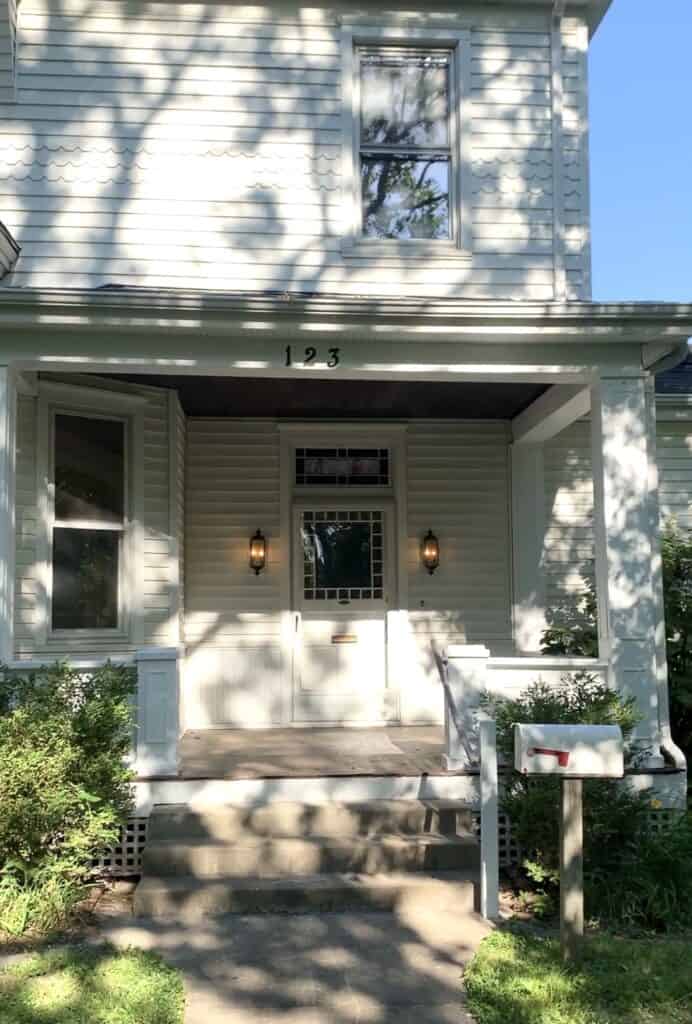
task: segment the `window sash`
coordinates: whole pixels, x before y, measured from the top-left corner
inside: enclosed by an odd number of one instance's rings
[[[356,141],[357,164],[355,171],[356,226],[358,242],[366,246],[391,245],[416,246],[422,243],[434,246],[457,245],[459,240],[460,228],[459,191],[457,179],[458,170],[456,154],[457,137],[454,112],[457,101],[456,72],[457,48],[436,46],[424,47],[389,46],[384,44],[375,46],[354,45],[354,62],[355,112],[354,137]],[[394,61],[398,55],[404,64],[405,56],[444,55],[444,64],[448,68],[447,145],[439,144],[434,145],[409,143],[402,145],[377,144],[361,141],[362,111],[362,63],[370,57],[386,55]],[[384,238],[366,234],[362,188],[362,157],[391,156],[419,160],[436,156],[448,162],[448,189],[447,198],[449,225],[448,233],[441,237]]]
[[[129,512],[130,501],[130,419],[126,416],[112,415],[76,408],[55,407],[50,410],[49,457],[48,545],[50,592],[48,606],[48,630],[50,636],[63,636],[67,634],[116,636],[123,635],[126,627],[126,606],[124,598],[124,587],[128,571],[126,564],[129,560],[128,543],[132,522]],[[55,517],[56,427],[56,416],[72,416],[76,418],[113,421],[123,424],[123,520],[119,522],[75,518]],[[116,588],[117,592],[117,623],[115,627],[83,627],[57,628],[53,626],[54,574],[54,530],[61,529],[114,533],[119,535]]]

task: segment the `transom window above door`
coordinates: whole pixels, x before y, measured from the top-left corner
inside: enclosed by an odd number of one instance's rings
[[[376,486],[388,486],[390,482],[390,450],[386,448],[324,447],[326,448],[297,448],[295,454],[295,484],[301,486],[337,486],[341,487]]]
[[[361,193],[361,234],[364,239],[423,240],[452,240],[454,231],[452,205],[453,187],[453,161],[451,117],[452,99],[451,78],[452,50],[362,46],[357,48],[359,107],[359,158]]]
[[[382,600],[384,596],[384,516],[382,510],[304,510],[301,515],[301,530],[303,545],[303,596],[306,601],[341,601]]]

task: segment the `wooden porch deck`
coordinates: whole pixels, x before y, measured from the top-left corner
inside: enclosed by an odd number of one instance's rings
[[[417,726],[413,727],[342,728],[281,728],[254,730],[232,729],[193,730],[185,732],[179,744],[180,778],[187,780],[212,779],[241,779],[304,778],[356,776],[442,776],[448,774],[443,764],[444,730],[441,726]]]

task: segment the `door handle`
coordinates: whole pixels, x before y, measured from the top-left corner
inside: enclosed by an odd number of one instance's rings
[[[332,644],[353,644],[359,642],[356,634],[334,634],[331,638]]]

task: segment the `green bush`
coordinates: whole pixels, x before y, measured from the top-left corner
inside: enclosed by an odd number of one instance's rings
[[[692,917],[692,814],[688,813],[671,826],[658,831],[642,830],[628,841],[620,851],[616,870],[592,869],[590,873],[590,899],[593,915],[613,923],[659,931],[688,928]]]
[[[513,700],[484,695],[483,704],[497,722],[499,751],[509,763],[513,760],[513,723],[611,724],[620,726],[627,741],[638,720],[634,700],[617,694],[592,675],[578,673],[563,678],[557,688],[535,682]],[[619,874],[624,849],[636,849],[646,831],[650,806],[648,798],[613,780],[586,780],[584,787],[585,880],[587,912],[594,917],[600,914],[601,884]],[[508,778],[502,806],[512,822],[512,833],[522,851],[524,869],[538,892],[553,896],[559,881],[559,839],[560,781],[558,777],[532,778],[512,773]]]
[[[541,646],[543,653],[577,657],[598,657],[597,606],[595,583],[593,576],[587,567],[582,573],[583,591],[572,599],[567,598],[547,613],[548,626],[541,636]]]
[[[132,736],[132,699],[136,682],[133,670],[111,664],[87,673],[58,664],[27,673],[2,670],[0,690],[0,928],[17,932],[32,924],[42,928],[46,920],[60,915],[60,905],[72,903],[95,852],[114,841],[131,807],[131,774],[125,762]]]
[[[671,727],[674,740],[684,751],[688,759],[692,759],[692,534],[679,528],[674,520],[666,522],[661,543],[669,684]]]

